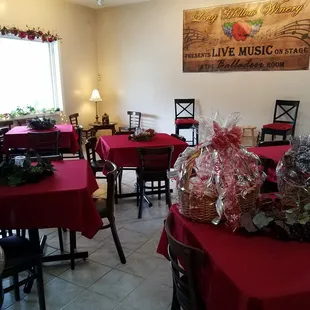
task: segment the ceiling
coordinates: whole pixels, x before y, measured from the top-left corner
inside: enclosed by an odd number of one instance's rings
[[[135,3],[150,1],[151,0],[104,0],[104,5],[102,6],[98,6],[97,4],[97,0],[66,0],[69,2],[85,6],[96,9],[99,9],[103,7],[109,7],[123,5]]]

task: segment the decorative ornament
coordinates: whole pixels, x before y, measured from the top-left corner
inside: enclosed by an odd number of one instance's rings
[[[25,39],[25,38],[32,41],[36,39],[40,39],[42,42],[46,42],[50,43],[56,41],[61,40],[61,39],[58,34],[54,34],[50,32],[51,31],[46,32],[38,27],[39,28],[31,28],[27,26],[26,25],[26,29],[19,29],[15,26],[11,27],[7,26],[1,26],[0,24],[0,34],[4,36],[7,35],[13,35],[20,38],[21,39]]]

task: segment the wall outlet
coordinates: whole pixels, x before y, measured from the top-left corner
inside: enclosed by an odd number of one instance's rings
[[[97,77],[98,82],[102,81],[101,80],[101,75],[99,73]]]

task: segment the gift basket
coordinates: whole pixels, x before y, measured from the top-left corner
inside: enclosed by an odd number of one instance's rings
[[[258,167],[259,160],[257,156],[247,151],[241,144],[241,139],[242,135],[240,127],[236,127],[240,117],[240,113],[235,113],[230,115],[227,119],[223,119],[217,114],[211,119],[205,119],[201,123],[205,132],[205,141],[195,148],[187,148],[176,161],[174,176],[177,181],[179,209],[180,213],[194,221],[201,222],[210,222],[217,224],[222,220],[226,220],[227,225],[234,230],[238,228],[241,214],[255,208],[260,189],[262,182],[262,177]]]
[[[284,154],[277,167],[276,171],[279,191],[282,197],[282,204],[287,208],[292,208],[297,207],[302,210],[306,205],[310,203],[310,136],[292,137],[292,148]]]

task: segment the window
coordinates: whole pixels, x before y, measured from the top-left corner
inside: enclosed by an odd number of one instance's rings
[[[1,61],[0,68],[0,114],[9,113],[18,107],[32,106],[37,110],[56,108],[62,109],[62,96],[60,76],[58,42],[44,43],[37,41],[21,40],[23,39],[0,36],[0,57]]]

